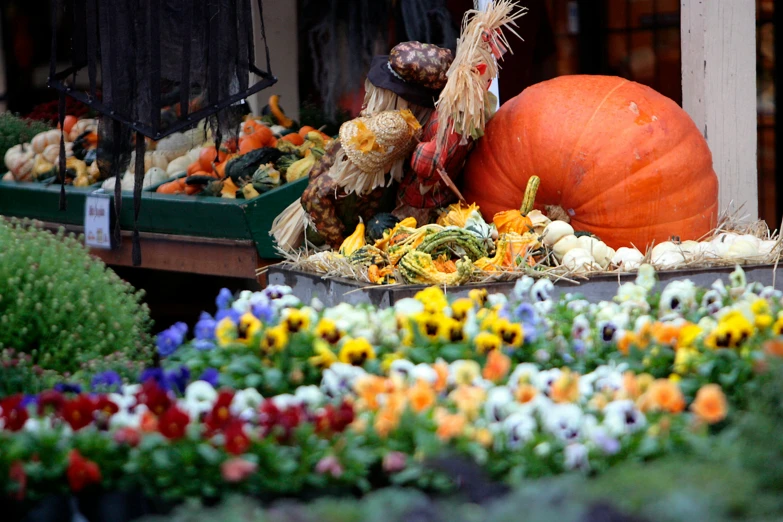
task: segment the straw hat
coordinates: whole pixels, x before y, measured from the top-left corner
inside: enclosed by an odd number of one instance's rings
[[[340,128],[339,137],[344,151],[349,160],[364,173],[372,175],[383,174],[389,171],[395,161],[404,157],[412,151],[421,136],[422,130],[421,126],[409,109],[397,111],[384,111],[370,117],[360,117],[345,123]]]

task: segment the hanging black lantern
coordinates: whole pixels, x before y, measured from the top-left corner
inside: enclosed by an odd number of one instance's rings
[[[115,177],[115,210],[119,217],[122,197],[120,178],[135,147],[134,214],[138,219],[144,173],[145,137],[155,141],[193,126],[208,117],[219,147],[223,134],[236,132],[244,112],[244,99],[277,82],[271,71],[263,20],[262,0],[52,0],[52,26],[53,30],[49,85],[60,92],[60,123],[62,127],[65,115],[65,95],[71,96],[100,113],[98,165],[104,177]],[[57,72],[57,33],[58,16],[68,16],[73,18],[72,55],[69,68]],[[264,40],[265,70],[257,67],[251,4],[257,2],[258,26]],[[65,208],[65,147],[61,137],[60,160],[61,208]],[[141,262],[137,227],[134,221],[133,246],[133,263],[137,267]],[[86,89],[76,88],[76,79],[86,72],[89,81]],[[119,240],[119,218],[113,234]],[[257,82],[250,84],[250,73],[256,74]]]

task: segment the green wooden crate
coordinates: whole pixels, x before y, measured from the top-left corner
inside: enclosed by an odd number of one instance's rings
[[[305,178],[265,193],[251,200],[159,194],[148,189],[142,197],[138,223],[139,230],[145,232],[199,237],[253,240],[260,257],[270,259],[279,258],[269,231],[273,220],[289,205],[301,196],[309,180]],[[35,183],[0,182],[0,215],[31,218],[57,223],[80,225],[84,222],[84,206],[87,195],[98,189],[99,185],[87,188],[66,187],[67,210],[59,211],[60,186],[56,185],[47,186]],[[123,230],[133,229],[133,197],[131,192],[123,192],[120,223]]]

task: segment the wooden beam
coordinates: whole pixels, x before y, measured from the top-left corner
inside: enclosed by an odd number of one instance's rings
[[[270,95],[278,93],[281,97],[281,105],[285,110],[287,116],[295,120],[299,119],[300,100],[299,95],[299,75],[297,2],[288,0],[263,0],[264,23],[267,43],[269,48],[272,73],[279,79],[276,84],[248,98],[253,114],[259,114],[261,109],[266,105]],[[261,37],[257,2],[252,0],[256,64],[265,69],[264,41]]]
[[[724,211],[742,207],[742,215],[754,220],[758,218],[756,59],[756,31],[755,0],[681,0],[683,107],[690,115],[707,140],[713,155],[714,167],[720,183],[720,210]]]

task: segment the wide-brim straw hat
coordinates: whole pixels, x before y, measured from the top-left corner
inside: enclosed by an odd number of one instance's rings
[[[410,153],[418,142],[422,132],[421,126],[409,109],[398,111],[384,111],[372,116],[356,118],[343,124],[340,129],[339,136],[342,147],[349,160],[364,173],[371,175],[382,175],[390,170],[395,161],[404,157]]]

